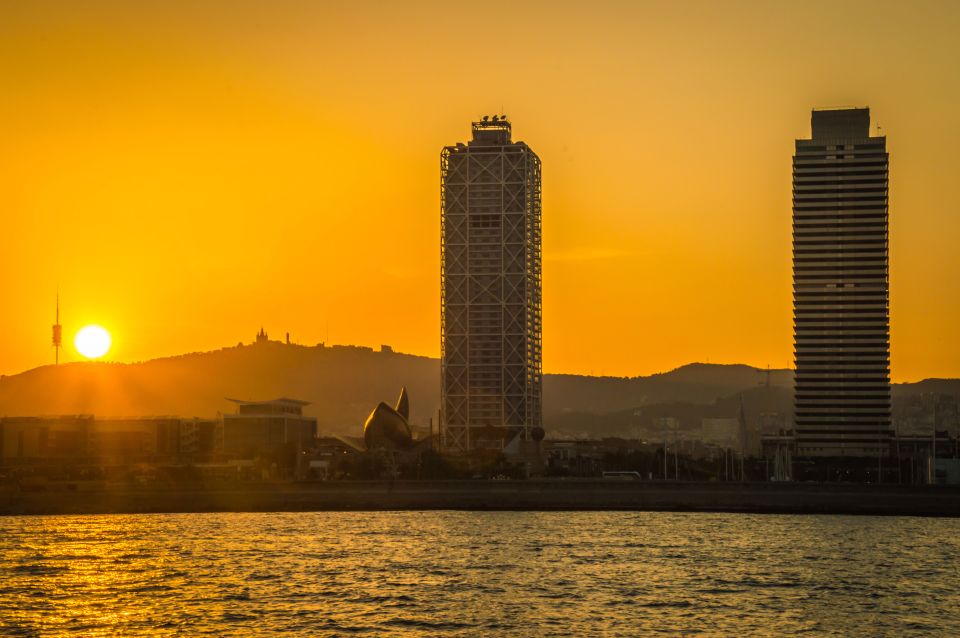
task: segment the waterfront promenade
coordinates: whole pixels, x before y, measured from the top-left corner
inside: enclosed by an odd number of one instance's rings
[[[343,481],[315,483],[236,484],[213,487],[112,487],[83,485],[51,486],[39,491],[0,491],[0,515],[180,512],[211,512],[434,510],[600,510],[844,514],[946,516],[960,516],[960,487],[791,483],[676,483],[599,480],[539,480],[517,481],[476,480],[434,481]]]

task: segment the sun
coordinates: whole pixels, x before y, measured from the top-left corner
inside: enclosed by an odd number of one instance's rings
[[[112,342],[111,337],[108,331],[102,327],[97,325],[88,325],[79,330],[76,335],[74,340],[74,344],[78,352],[85,357],[89,359],[96,359],[102,357],[109,351]]]

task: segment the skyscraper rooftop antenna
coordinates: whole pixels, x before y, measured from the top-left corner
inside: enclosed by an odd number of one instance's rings
[[[57,288],[56,299],[55,324],[52,327],[52,343],[55,348],[55,365],[58,365],[59,361],[59,351],[62,345],[62,327],[59,321],[59,288]]]

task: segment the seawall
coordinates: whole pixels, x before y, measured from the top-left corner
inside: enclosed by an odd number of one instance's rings
[[[634,481],[571,480],[473,481],[366,481],[299,484],[259,484],[182,488],[115,488],[84,491],[0,491],[0,515],[214,512],[430,510],[527,510],[531,511],[594,510],[723,512],[881,515],[960,516],[960,486],[904,486],[786,483],[658,483]]]

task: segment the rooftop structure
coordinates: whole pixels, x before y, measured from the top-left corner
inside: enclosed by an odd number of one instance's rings
[[[238,414],[281,414],[302,415],[304,406],[310,405],[310,402],[281,397],[276,399],[264,401],[251,401],[228,398],[226,399],[238,405]]]

